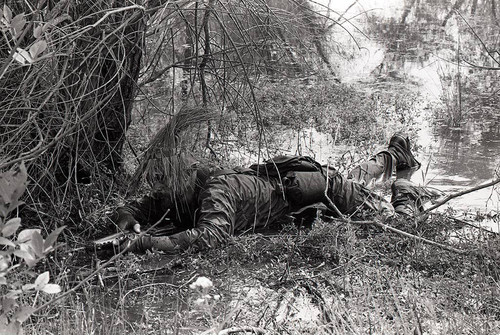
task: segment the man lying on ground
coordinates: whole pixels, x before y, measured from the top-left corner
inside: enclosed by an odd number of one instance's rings
[[[142,225],[154,223],[170,210],[169,217],[177,226],[177,232],[167,236],[160,236],[129,234],[119,247],[133,251],[160,250],[166,253],[176,253],[189,248],[200,250],[224,245],[232,236],[267,226],[293,212],[316,203],[323,203],[332,211],[332,203],[343,215],[350,215],[364,211],[385,217],[397,215],[412,216],[418,209],[418,202],[423,197],[431,198],[433,194],[406,181],[396,181],[392,186],[394,206],[359,182],[360,175],[364,181],[374,178],[389,171],[419,166],[411,153],[407,138],[398,134],[391,139],[388,150],[354,170],[356,178],[348,179],[333,169],[325,167],[307,157],[297,157],[281,156],[250,168],[229,170],[211,169],[205,166],[201,166],[188,156],[176,155],[177,164],[185,166],[182,186],[173,191],[172,183],[156,173],[155,191],[150,195],[128,203],[124,206],[117,208],[114,222],[123,230],[131,230]],[[393,149],[402,138],[406,144]]]

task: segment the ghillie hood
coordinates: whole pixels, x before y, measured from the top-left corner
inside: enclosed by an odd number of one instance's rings
[[[176,114],[169,121],[151,140],[143,156],[141,161],[132,178],[131,183],[132,192],[136,190],[144,179],[154,191],[170,194],[173,202],[178,203],[180,199],[186,201],[194,187],[196,167],[197,160],[183,147],[182,143],[189,143],[192,138],[192,134],[188,130],[200,124],[214,119],[215,115],[214,111],[206,108],[197,107],[195,108],[183,108]]]

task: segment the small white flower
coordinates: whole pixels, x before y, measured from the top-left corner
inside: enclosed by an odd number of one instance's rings
[[[207,290],[212,288],[213,287],[213,283],[212,282],[209,278],[205,277],[201,276],[203,277],[198,277],[196,281],[192,283],[191,283],[189,287],[194,290],[198,288],[201,289]]]

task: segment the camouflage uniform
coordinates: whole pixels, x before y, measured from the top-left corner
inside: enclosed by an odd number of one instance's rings
[[[421,164],[416,160],[411,151],[410,142],[407,136],[400,134],[396,134],[390,139],[388,149],[380,152],[371,157],[369,160],[359,165],[349,172],[348,178],[364,185],[369,185],[372,181],[381,179],[382,181],[389,180],[392,176],[401,174],[414,172],[420,168]]]
[[[169,236],[143,236],[135,245],[135,250],[156,249],[172,254],[191,247],[198,249],[212,248],[226,243],[231,236],[263,227],[296,210],[320,202],[325,202],[326,195],[343,214],[350,215],[362,210],[378,213],[386,217],[392,216],[396,213],[403,215],[413,215],[417,209],[415,202],[421,193],[410,183],[393,183],[393,201],[395,208],[383,198],[367,188],[355,178],[348,179],[332,168],[327,171],[324,167],[319,171],[291,171],[280,178],[262,176],[246,170],[242,174],[234,171],[213,174],[205,179],[197,178],[198,185],[187,204],[181,208],[176,208],[172,219],[177,220],[181,227],[179,231]],[[353,175],[362,176],[361,180],[370,180],[393,168],[402,170],[420,165],[409,151],[409,144],[405,138],[399,136],[395,139],[391,139],[389,149],[381,153],[367,163],[355,169],[356,173],[348,174],[351,178]],[[172,205],[172,197],[165,194],[158,194],[154,197],[147,197],[117,209],[120,218],[114,222],[153,222]],[[402,138],[403,146],[398,143]]]
[[[195,217],[195,223],[192,227],[169,236],[145,236],[138,243],[137,249],[148,249],[153,248],[169,252],[175,252],[192,247],[199,249],[210,248],[225,244],[231,236],[265,226],[274,222],[289,212],[289,206],[282,191],[279,180],[250,174],[234,173],[227,173],[210,177],[197,196],[197,203]],[[138,206],[131,206],[127,205],[118,210],[134,217],[135,219],[142,215],[143,209],[139,210]],[[147,204],[143,200],[142,205]]]
[[[236,173],[219,175],[209,178],[197,197],[197,206],[192,206],[188,213],[193,213],[192,217],[185,216],[188,223],[184,223],[183,230],[169,236],[144,236],[137,243],[136,249],[143,250],[152,248],[172,253],[192,247],[199,249],[210,248],[225,244],[231,236],[267,226],[295,210],[322,201],[325,193],[326,181],[326,172],[295,172],[284,177],[281,181],[277,178],[269,178],[252,174]],[[360,184],[347,179],[335,171],[329,171],[328,195],[343,213],[352,214],[362,208],[366,210],[381,212],[388,216],[395,214],[390,203]],[[148,222],[147,218],[157,218],[165,208],[160,196],[145,198],[117,209],[121,220],[143,223]],[[290,183],[283,192],[283,181]],[[315,189],[311,191],[311,185],[317,185]],[[164,197],[167,203],[170,197]]]

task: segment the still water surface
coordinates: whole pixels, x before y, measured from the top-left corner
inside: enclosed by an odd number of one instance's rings
[[[473,9],[466,4],[459,8],[458,13],[450,16],[451,5],[443,1],[367,1],[358,2],[348,10],[346,17],[353,17],[352,24],[364,31],[369,38],[363,37],[351,30],[361,48],[353,59],[345,62],[338,70],[342,81],[348,83],[371,80],[375,83],[382,80],[396,80],[406,85],[416,84],[414,89],[419,91],[422,98],[419,109],[420,129],[415,143],[419,149],[417,155],[423,165],[423,173],[414,174],[413,180],[449,192],[460,191],[491,180],[499,172],[500,160],[500,112],[497,106],[498,84],[498,71],[478,70],[469,63],[498,67],[496,61],[485,52],[482,42],[491,47],[497,46],[498,27],[494,14],[483,6],[472,15]],[[453,208],[468,211],[495,214],[500,210],[499,191],[490,187],[450,201]],[[352,1],[339,1],[334,5],[340,14],[352,5]],[[439,104],[442,111],[436,114]]]

